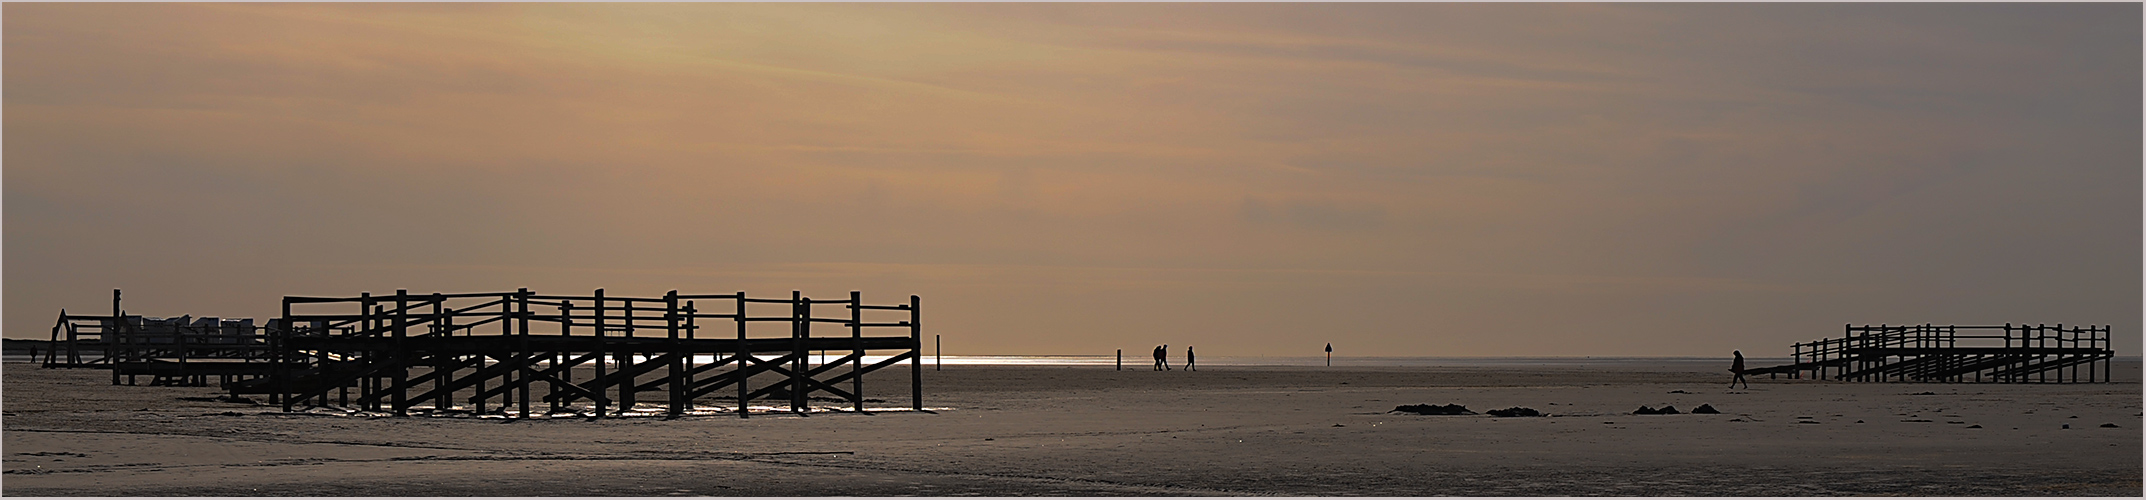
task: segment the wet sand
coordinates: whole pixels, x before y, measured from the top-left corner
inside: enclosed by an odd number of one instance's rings
[[[0,494],[20,496],[307,495],[388,496],[648,496],[1143,495],[1147,496],[1864,495],[2141,495],[2141,366],[2130,360],[2116,364],[2117,383],[2088,385],[1899,384],[1756,379],[1749,390],[1726,390],[1723,372],[1681,367],[1206,367],[1196,372],[1074,367],[954,366],[925,373],[928,412],[611,419],[375,418],[282,413],[269,407],[211,401],[215,388],[110,386],[104,370],[50,370],[9,363],[0,382],[5,474]],[[1400,404],[1461,404],[1477,412],[1520,405],[1551,417],[1423,416],[1387,412]],[[907,370],[888,370],[867,381],[867,396],[889,400],[872,406],[906,407]],[[1721,409],[1721,415],[1630,415],[1640,405],[1690,410],[1702,403]]]

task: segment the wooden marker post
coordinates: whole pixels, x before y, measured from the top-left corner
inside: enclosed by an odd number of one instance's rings
[[[608,408],[607,391],[604,383],[607,373],[609,347],[605,343],[606,313],[607,306],[604,296],[604,289],[599,288],[594,291],[592,318],[594,336],[593,341],[595,356],[595,374],[589,385],[594,395],[594,419],[601,419]]]
[[[862,342],[862,312],[861,291],[852,290],[849,303],[851,313],[850,324],[852,336],[852,362],[850,371],[852,386],[851,394],[854,405],[854,411],[860,414],[865,412],[862,384],[862,359],[865,353]]]
[[[806,339],[809,335],[809,306],[800,291],[793,290],[791,323],[792,327],[792,336],[790,389],[792,412],[802,414],[807,412],[807,392],[804,375],[808,367],[809,355]]]
[[[529,293],[527,288],[520,288],[515,295],[517,305],[515,322],[519,333],[518,347],[521,351],[521,371],[519,388],[520,418],[528,418],[531,411],[531,386],[535,381],[533,374],[534,370],[535,358],[529,347],[529,312],[528,307]]]
[[[452,408],[451,392],[444,390],[455,369],[448,364],[453,361],[441,351],[435,350],[432,354],[432,370],[429,375],[432,379],[435,395],[433,415],[440,415]],[[431,299],[432,304],[431,327],[425,336],[433,337],[434,345],[444,345],[444,337],[449,337],[452,327],[451,320],[446,319],[443,294],[435,292]],[[321,353],[322,367],[327,365],[327,354],[324,349]],[[483,391],[480,385],[479,392]]]
[[[741,418],[749,418],[749,372],[752,356],[750,347],[747,341],[747,325],[748,321],[746,293],[740,290],[736,295],[736,312],[735,319],[737,331],[737,348],[735,349],[736,369],[732,372],[738,392],[737,401],[737,412]]]
[[[406,399],[408,363],[409,352],[405,341],[407,336],[409,297],[406,289],[398,289],[395,298],[396,311],[394,315],[393,342],[393,378],[391,408],[396,416],[407,416],[408,403]]]
[[[667,398],[669,403],[668,414],[673,418],[682,416],[685,410],[684,401],[686,392],[685,383],[685,359],[681,357],[680,331],[679,316],[680,310],[676,289],[666,293],[665,297],[667,336],[671,359],[668,365],[669,370],[667,386],[670,390]]]

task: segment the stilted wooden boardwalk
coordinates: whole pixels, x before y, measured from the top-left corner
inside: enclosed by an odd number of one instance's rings
[[[852,411],[866,412],[865,379],[875,371],[907,362],[911,409],[922,410],[920,298],[892,305],[866,305],[858,291],[836,299],[748,297],[745,293],[688,296],[674,291],[659,297],[608,296],[600,289],[587,296],[543,295],[523,289],[511,292],[333,297],[284,297],[282,316],[258,328],[250,324],[212,332],[146,329],[140,316],[126,316],[115,304],[113,316],[62,316],[54,331],[56,349],[45,355],[47,367],[111,367],[114,381],[151,373],[205,382],[208,376],[220,376],[233,395],[261,394],[287,411],[325,407],[409,414],[412,410],[531,417],[565,413],[600,418],[627,414],[707,412],[693,402],[710,399],[731,404],[723,410],[747,417],[757,401],[786,404],[791,412],[811,412],[811,401],[839,400]],[[89,356],[88,345],[108,354]]]
[[[1747,370],[1746,374],[1852,381],[1909,382],[2087,383],[2109,381],[2113,351],[2109,346],[2109,326],[2072,327],[2043,325],[1962,326],[1925,324],[1921,325],[1847,325],[1844,337],[1793,344],[1795,363]]]
[[[113,383],[135,384],[140,376],[152,376],[151,385],[208,385],[212,376],[224,385],[270,374],[270,344],[266,332],[276,329],[274,325],[256,326],[251,319],[230,320],[211,317],[155,318],[125,314],[120,308],[120,291],[114,290],[112,315],[74,315],[63,310],[51,333],[50,347],[35,359],[45,368],[106,368],[112,371]]]

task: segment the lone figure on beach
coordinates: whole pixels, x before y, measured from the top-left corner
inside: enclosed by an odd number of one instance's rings
[[[1188,371],[1196,371],[1194,354],[1192,346],[1188,345],[1187,350],[1186,361],[1184,365]]]
[[[1735,388],[1738,382],[1742,382],[1745,388],[1749,389],[1748,382],[1744,376],[1746,370],[1745,361],[1740,351],[1733,351],[1734,357],[1732,364],[1731,370],[1735,377],[1732,379],[1731,388]]]
[[[1158,346],[1153,349],[1152,353],[1154,360],[1153,371],[1161,371],[1165,370],[1164,351],[1162,346]]]

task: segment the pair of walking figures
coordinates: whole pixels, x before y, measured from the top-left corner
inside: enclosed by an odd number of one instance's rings
[[[1154,371],[1165,371],[1170,369],[1167,359],[1168,345],[1156,346],[1153,352],[1155,362],[1154,367]],[[1188,346],[1186,350],[1186,359],[1184,366],[1186,370],[1196,371],[1195,362],[1195,355],[1192,346]]]

